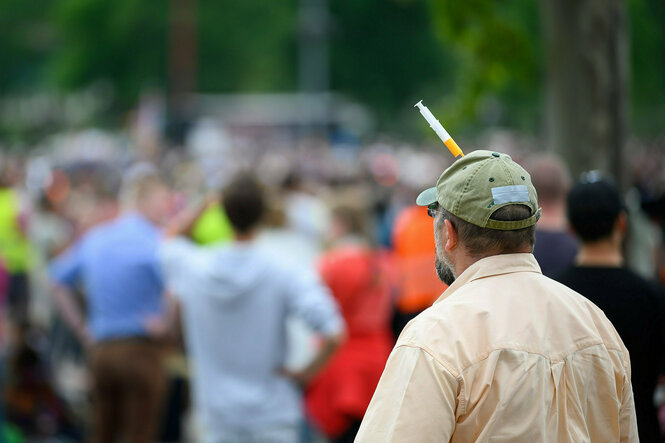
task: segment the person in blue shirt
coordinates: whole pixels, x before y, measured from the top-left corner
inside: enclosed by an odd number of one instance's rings
[[[160,339],[168,314],[164,283],[158,263],[157,252],[162,235],[162,228],[170,209],[170,192],[155,170],[146,166],[138,166],[129,171],[124,180],[121,195],[126,210],[116,219],[92,229],[51,264],[50,271],[55,287],[56,304],[76,334],[89,349],[93,380],[94,412],[93,442],[110,443],[122,436],[133,442],[152,442],[157,427],[166,380],[164,375]],[[87,315],[83,315],[72,294],[78,288],[84,295],[87,307]]]

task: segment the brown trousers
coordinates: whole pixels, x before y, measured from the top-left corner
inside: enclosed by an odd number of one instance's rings
[[[91,364],[93,379],[94,421],[91,442],[96,443],[112,443],[119,441],[134,443],[149,443],[155,440],[155,435],[159,422],[166,385],[166,379],[163,366],[163,350],[159,343],[145,339],[135,338],[100,343],[93,347]]]

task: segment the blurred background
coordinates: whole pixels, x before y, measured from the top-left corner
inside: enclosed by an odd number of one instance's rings
[[[212,191],[220,191],[236,170],[252,170],[281,204],[272,213],[272,229],[290,229],[302,237],[299,259],[312,266],[330,248],[334,208],[342,202],[361,211],[369,244],[396,257],[400,279],[392,293],[394,309],[408,315],[423,309],[442,290],[433,283],[413,300],[408,276],[414,266],[399,259],[424,253],[428,278],[433,277],[433,250],[420,253],[403,246],[401,223],[419,190],[431,186],[453,159],[413,106],[421,98],[464,150],[490,149],[509,153],[523,164],[544,153],[559,158],[574,182],[583,171],[598,170],[615,180],[625,194],[634,221],[626,251],[629,266],[651,280],[665,279],[662,239],[665,214],[665,3],[661,0],[502,0],[224,0],[112,0],[0,0],[0,164],[2,188],[11,190],[17,198],[3,201],[1,217],[17,220],[18,227],[0,227],[0,250],[9,283],[17,293],[4,302],[2,343],[5,440],[10,441],[82,441],[89,427],[89,381],[85,354],[53,305],[47,268],[50,261],[95,226],[114,218],[120,210],[117,194],[125,170],[136,161],[157,165],[174,191],[172,214]],[[173,338],[174,357],[168,367],[173,380],[162,441],[188,441],[187,361],[178,338]],[[197,242],[212,243],[230,240],[221,213],[199,226]],[[17,290],[17,274],[29,283]]]

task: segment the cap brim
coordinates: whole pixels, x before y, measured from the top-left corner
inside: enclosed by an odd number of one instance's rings
[[[418,196],[416,200],[416,204],[420,206],[428,206],[433,203],[437,202],[437,187],[432,187],[421,192]]]

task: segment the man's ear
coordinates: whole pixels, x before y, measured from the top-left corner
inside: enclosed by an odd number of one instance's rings
[[[447,236],[446,241],[444,246],[445,250],[450,251],[454,250],[458,245],[458,235],[452,223],[447,219],[444,220],[445,225],[445,229]]]
[[[628,222],[627,213],[623,212],[619,214],[615,223],[615,229],[619,229],[618,230],[623,238],[626,234],[628,226]]]

